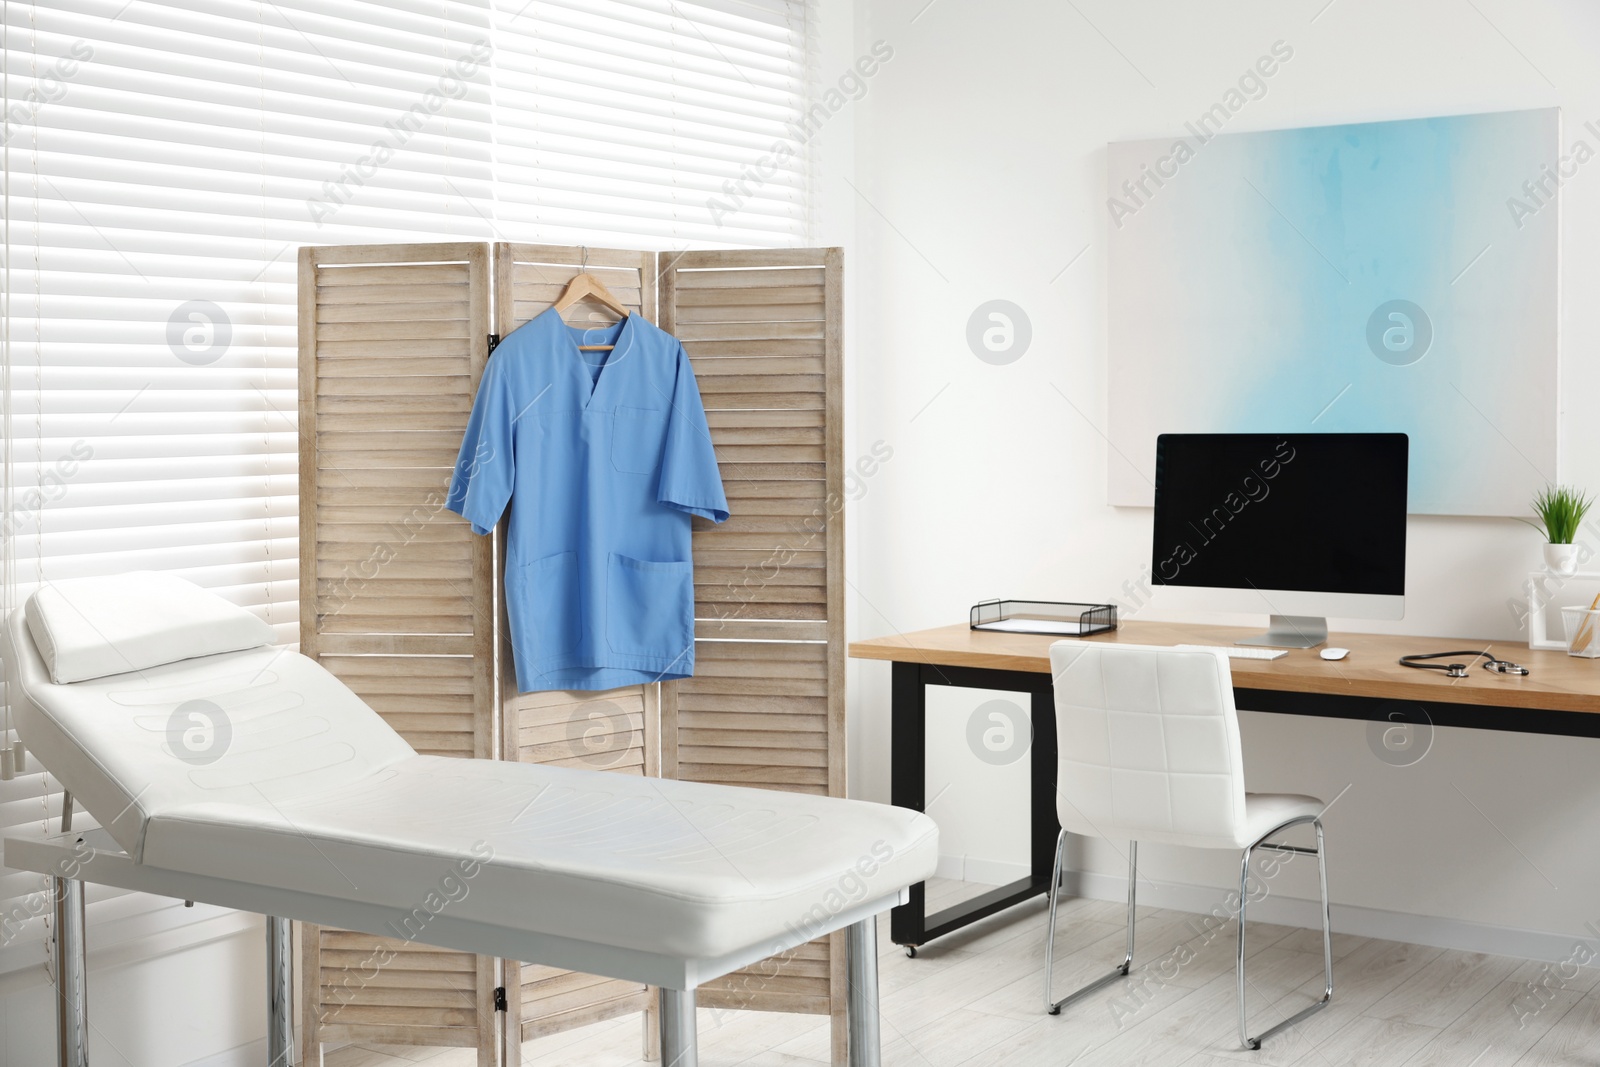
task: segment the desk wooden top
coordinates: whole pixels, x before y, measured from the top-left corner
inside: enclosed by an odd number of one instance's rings
[[[1523,643],[1373,634],[1331,634],[1326,645],[1313,649],[1292,649],[1276,660],[1231,659],[1234,686],[1238,688],[1600,713],[1600,661],[1571,657],[1563,651],[1530,650]],[[966,623],[850,643],[850,657],[926,664],[1049,673],[1048,648],[1059,637],[971,630]],[[1158,645],[1193,644],[1225,646],[1260,629],[1142,621],[1125,621],[1112,633],[1067,640]],[[1503,676],[1472,665],[1468,678],[1450,679],[1441,672],[1409,669],[1396,662],[1401,655],[1478,648],[1530,668],[1528,676]],[[1330,646],[1351,649],[1344,661],[1325,661],[1319,657],[1320,648]]]

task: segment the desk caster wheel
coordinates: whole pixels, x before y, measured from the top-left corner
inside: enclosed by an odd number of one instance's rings
[[[917,958],[917,947],[913,945],[905,946],[907,957],[913,959]]]

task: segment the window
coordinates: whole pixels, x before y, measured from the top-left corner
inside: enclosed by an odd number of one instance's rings
[[[509,2],[497,16],[495,77],[497,217],[507,229],[535,226],[553,244],[609,243],[648,248],[800,244],[805,238],[804,18],[802,4],[783,0],[534,0],[520,8]]]
[[[4,361],[4,602],[9,612],[40,582],[140,568],[175,571],[259,612],[291,643],[298,633],[295,251],[301,244],[472,239],[663,248],[802,244],[807,237],[805,0],[280,0],[274,4],[224,0],[194,6],[143,0],[56,0],[6,4],[3,47]],[[91,951],[228,913],[90,886]],[[0,973],[43,961],[42,878],[0,868]],[[0,784],[0,828],[42,825],[53,784],[30,758],[27,772]]]

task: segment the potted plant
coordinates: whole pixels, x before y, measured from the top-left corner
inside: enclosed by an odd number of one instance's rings
[[[1579,528],[1593,502],[1592,498],[1566,486],[1547,486],[1533,497],[1532,509],[1542,525],[1529,524],[1545,534],[1544,557],[1547,568],[1554,575],[1568,577],[1575,573],[1578,561],[1578,548],[1573,542]]]

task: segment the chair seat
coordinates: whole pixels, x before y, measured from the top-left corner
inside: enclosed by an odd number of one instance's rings
[[[1245,827],[1248,843],[1255,843],[1276,827],[1292,819],[1319,816],[1326,805],[1320,800],[1310,796],[1295,794],[1247,793],[1245,795]]]

